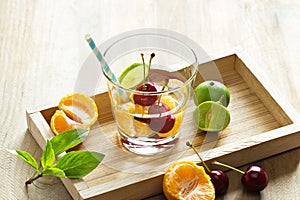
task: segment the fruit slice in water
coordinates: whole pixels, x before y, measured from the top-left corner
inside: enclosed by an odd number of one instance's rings
[[[120,75],[118,79],[119,79],[120,84],[121,84],[126,88],[134,88],[145,81],[145,79],[149,74],[149,69],[147,64],[145,68],[145,70],[142,63],[133,63],[124,70]]]
[[[163,189],[165,196],[169,199],[175,200],[180,199],[193,200],[198,199],[211,200],[215,199],[215,192],[214,187],[210,179],[209,175],[206,174],[204,168],[195,164],[194,162],[190,161],[178,161],[171,165],[166,171],[163,181]]]
[[[174,114],[175,118],[175,124],[174,124],[172,129],[169,131],[165,133],[159,133],[157,134],[161,137],[168,137],[173,135],[177,133],[181,125],[183,117],[183,114],[181,110],[179,110]],[[173,97],[169,96],[162,96],[161,101],[161,102],[166,104],[171,110],[175,109],[177,105],[176,102],[177,102]]]
[[[217,132],[223,130],[227,127],[230,122],[230,114],[227,108],[219,103],[220,102],[207,101],[202,103],[194,110],[193,116],[194,122],[199,129],[204,131],[213,132]]]
[[[175,117],[175,122],[172,129],[169,131],[165,133],[160,133],[159,131],[158,136],[163,137],[167,137],[172,136],[177,133],[181,125],[182,121],[182,113],[178,113],[174,115]]]
[[[196,105],[198,105],[206,101],[216,101],[214,102],[220,101],[223,105],[227,107],[229,103],[230,99],[230,95],[229,91],[227,87],[221,83],[217,81],[207,81],[203,82],[196,87],[194,91],[194,101]]]

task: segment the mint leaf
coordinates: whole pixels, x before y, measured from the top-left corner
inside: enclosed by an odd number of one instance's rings
[[[42,175],[45,176],[50,176],[50,175],[62,178],[66,178],[64,171],[58,168],[50,167],[48,168],[47,168],[43,171]]]
[[[38,174],[39,172],[39,168],[37,162],[33,157],[32,155],[24,151],[18,150],[7,150],[11,153],[16,156],[20,158],[24,161],[30,165],[35,169]]]
[[[58,168],[64,171],[66,177],[71,178],[81,178],[89,173],[98,166],[99,163],[103,160],[104,156],[105,155],[96,152],[82,151],[73,151],[66,154],[58,160],[56,164],[52,167]]]
[[[52,165],[55,160],[55,156],[54,151],[52,145],[52,144],[48,139],[47,142],[41,158],[41,161],[40,161],[43,168],[46,168],[48,166],[52,166]]]
[[[55,155],[56,156],[69,149],[79,144],[85,140],[88,134],[88,130],[82,129],[76,129],[74,130],[70,130],[62,133],[56,136],[50,140],[52,144],[52,145]]]

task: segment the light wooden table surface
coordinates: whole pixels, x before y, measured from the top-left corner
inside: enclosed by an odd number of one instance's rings
[[[300,69],[299,65],[300,55],[300,2],[296,0],[246,0],[242,1],[236,0],[220,1],[178,0],[171,1],[155,0],[132,0],[128,1],[116,0],[56,1],[10,0],[0,0],[0,147],[0,163],[0,200],[47,199],[72,199],[59,179],[53,178],[44,178],[37,182],[37,186],[30,185],[27,192],[24,186],[24,181],[32,175],[33,171],[28,165],[3,150],[4,148],[25,150],[31,153],[38,159],[42,152],[27,130],[25,115],[25,109],[57,103],[62,96],[73,91],[78,73],[83,63],[91,52],[83,38],[86,33],[92,34],[99,44],[119,33],[139,28],[167,28],[183,34],[194,40],[211,55],[217,54],[236,46],[242,47],[253,60],[261,67],[261,71],[269,80],[283,97],[287,100],[300,112]],[[239,177],[233,172],[229,172],[230,184],[228,193],[220,199],[271,199],[294,200],[300,199],[299,187],[300,183],[300,168],[299,164],[300,148],[257,162],[264,167],[269,174],[270,180],[268,187],[258,195],[249,194],[241,188]],[[161,194],[151,199],[165,199]]]

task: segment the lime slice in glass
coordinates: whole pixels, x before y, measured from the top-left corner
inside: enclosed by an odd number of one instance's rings
[[[118,79],[119,79],[119,83],[123,85],[126,88],[134,88],[136,87],[143,82],[148,75],[149,74],[149,70],[148,65],[145,66],[145,70],[142,63],[133,63],[124,70],[120,75]]]
[[[209,132],[217,132],[223,130],[227,127],[230,122],[230,114],[228,109],[220,103],[218,102],[211,101],[207,101],[202,103],[194,110],[193,117],[194,122],[198,128],[198,129]]]

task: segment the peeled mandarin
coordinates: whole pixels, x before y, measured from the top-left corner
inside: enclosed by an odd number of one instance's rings
[[[92,98],[87,95],[79,93],[72,93],[74,94],[69,94],[63,97],[60,101],[58,107],[60,109],[56,111],[52,117],[50,123],[50,128],[56,135],[68,130],[77,129],[88,129],[97,121],[98,115],[98,110],[97,106],[95,102]]]
[[[85,94],[77,93],[72,93],[74,94],[69,94],[63,97],[59,103],[58,108],[66,113],[67,116],[75,121],[86,125],[89,126],[93,125],[96,121],[98,117],[98,109],[95,102],[92,98]]]
[[[64,112],[60,110],[56,110],[56,111],[52,117],[50,123],[51,130],[53,131],[55,135],[57,135],[61,133],[69,130],[78,129],[87,129],[88,127],[88,126],[77,122],[69,118]]]
[[[203,167],[197,165],[191,161],[179,161],[169,166],[165,173],[163,180],[163,191],[168,200],[210,200],[215,200],[215,190],[210,177],[205,171]]]

